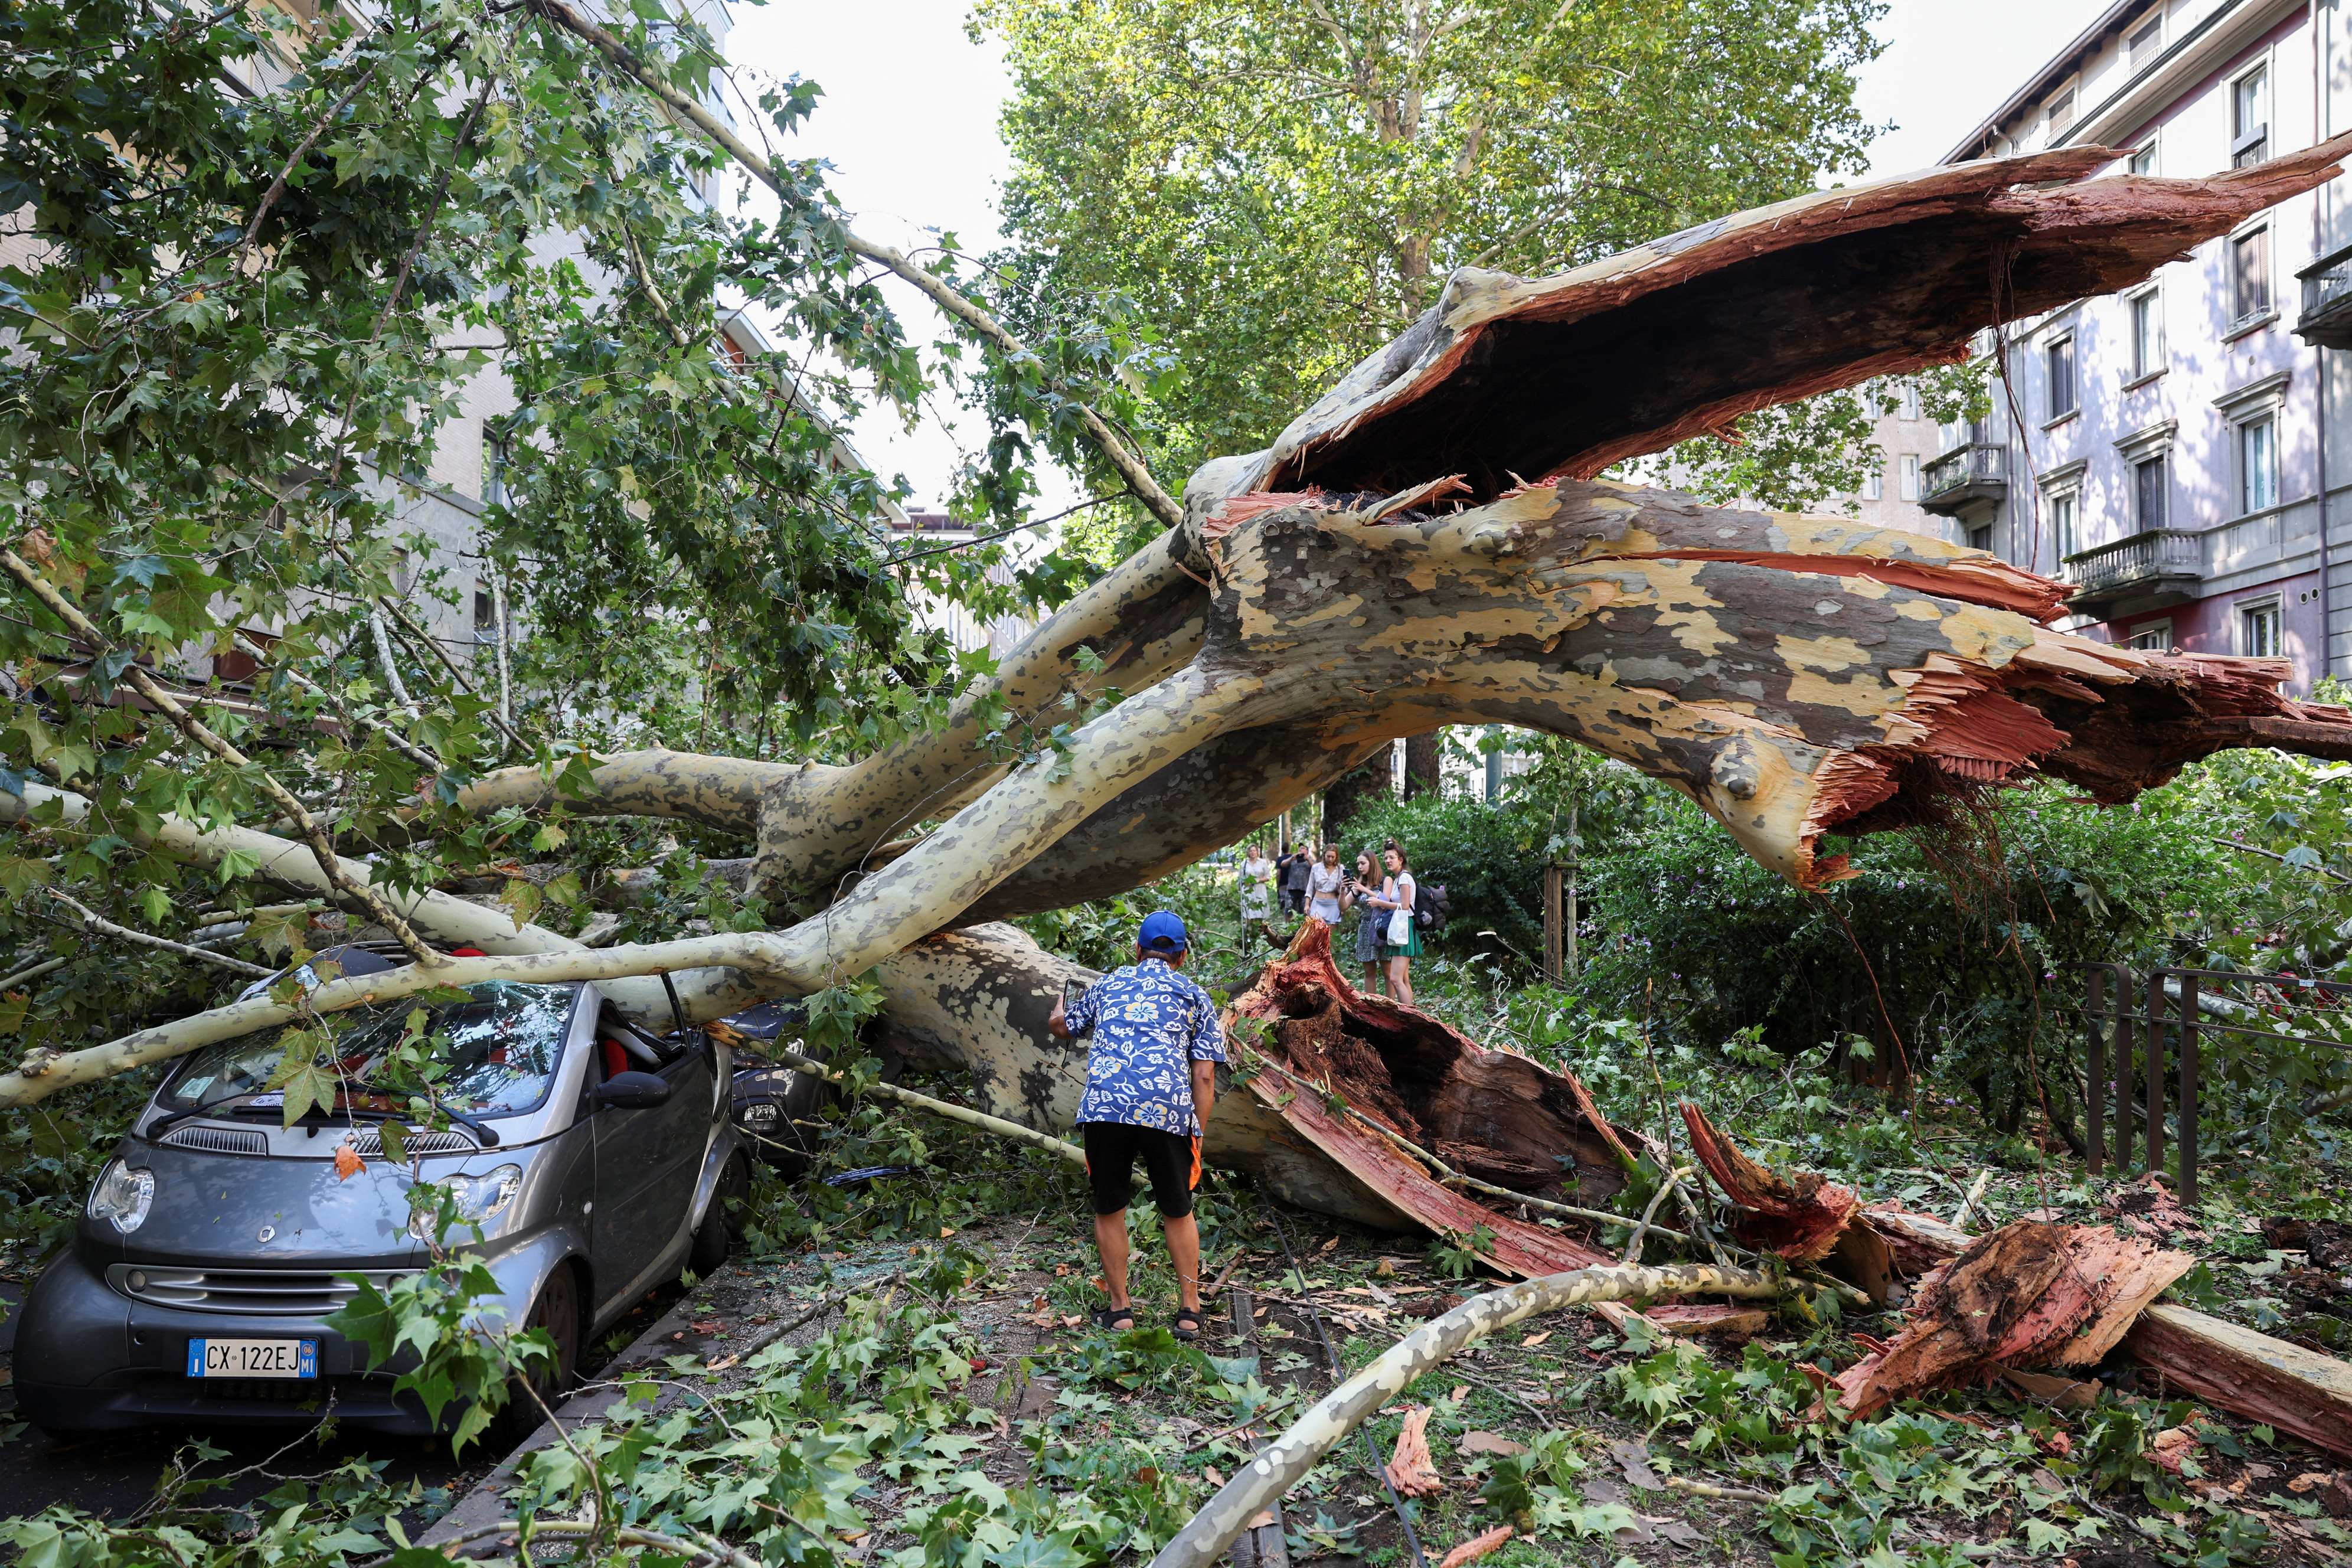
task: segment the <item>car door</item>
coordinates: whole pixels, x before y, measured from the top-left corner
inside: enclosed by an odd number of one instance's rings
[[[712,1124],[713,1089],[709,1067],[700,1049],[678,1050],[654,1070],[671,1085],[672,1094],[665,1105],[641,1110],[612,1108],[593,1110],[597,1191],[592,1232],[592,1254],[597,1278],[614,1298],[635,1294],[651,1283],[651,1272],[685,1237],[697,1183]],[[602,1042],[607,1032],[599,1027],[599,1059],[591,1068],[592,1081],[603,1081]],[[649,1070],[632,1061],[635,1070]]]

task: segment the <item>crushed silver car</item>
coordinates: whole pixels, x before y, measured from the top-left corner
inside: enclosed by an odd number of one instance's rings
[[[410,1165],[384,1158],[382,1126],[401,1104],[373,1075],[400,1040],[412,1003],[363,1010],[336,1042],[334,1100],[284,1126],[284,1094],[268,1087],[281,1060],[281,1026],[204,1047],[177,1061],[97,1180],[74,1237],[39,1277],[22,1309],[15,1362],[19,1415],[54,1434],[165,1424],[313,1423],[328,1413],[362,1429],[419,1435],[434,1429],[420,1401],[391,1390],[399,1365],[370,1370],[365,1344],[339,1335],[323,1321],[356,1293],[345,1273],[383,1285],[429,1258],[412,1216]],[[484,1315],[548,1331],[560,1352],[542,1395],[569,1381],[582,1351],[653,1287],[686,1267],[707,1275],[726,1259],[751,1173],[732,1111],[728,1046],[684,1025],[657,1035],[626,1020],[590,984],[487,982],[430,1009],[448,1128],[408,1132],[405,1149],[425,1181],[451,1186],[460,1215],[480,1226],[451,1234],[482,1257],[501,1288]],[[355,945],[327,952],[351,975],[396,968],[395,960]],[[346,1177],[334,1158],[346,1144],[365,1163]]]

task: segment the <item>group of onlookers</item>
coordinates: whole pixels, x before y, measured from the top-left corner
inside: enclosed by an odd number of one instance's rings
[[[1364,965],[1364,988],[1369,994],[1381,991],[1381,967],[1386,967],[1386,994],[1406,1005],[1413,1005],[1409,962],[1423,952],[1413,912],[1417,889],[1404,846],[1390,838],[1376,859],[1370,850],[1357,856],[1352,872],[1342,867],[1342,851],[1337,844],[1324,844],[1318,858],[1295,843],[1284,845],[1280,857],[1269,860],[1256,844],[1251,846],[1240,869],[1241,911],[1245,926],[1265,927],[1276,888],[1285,915],[1308,915],[1337,930],[1350,911],[1355,912],[1354,957]]]

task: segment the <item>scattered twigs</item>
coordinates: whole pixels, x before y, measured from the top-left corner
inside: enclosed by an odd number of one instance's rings
[[[295,826],[330,884],[359,904],[373,921],[393,935],[420,966],[430,967],[445,961],[374,889],[348,876],[325,830],[285,785],[204,724],[134,662],[125,667],[122,677],[170,722],[203,749],[255,780]],[[10,548],[0,548],[0,564],[100,655],[113,651],[113,645],[94,623]]]
[[[1480,1339],[1528,1317],[1601,1301],[1668,1294],[1717,1293],[1759,1299],[1778,1297],[1784,1286],[1761,1271],[1689,1264],[1660,1268],[1602,1267],[1541,1277],[1480,1295],[1411,1333],[1324,1397],[1215,1495],[1154,1559],[1153,1568],[1210,1568],[1257,1511],[1291,1487],[1364,1419],[1417,1379]]]
[[[1769,1503],[1779,1500],[1776,1495],[1749,1488],[1720,1485],[1676,1476],[1661,1476],[1657,1479],[1665,1489],[1714,1500]]]
[[[1692,1174],[1692,1167],[1685,1166],[1671,1171],[1650,1200],[1623,1252],[1623,1261],[1629,1265],[1639,1264],[1645,1239],[1654,1228],[1653,1223],[1658,1211],[1668,1196],[1678,1192],[1684,1179]]]
[[[1965,1230],[1973,1213],[1977,1210],[1993,1172],[1987,1167],[1978,1174],[1951,1222],[1955,1229]]]
[[[437,772],[444,766],[440,760],[400,734],[395,729],[365,718],[347,715],[347,721],[361,731],[381,734],[393,748],[417,763]],[[270,655],[240,630],[233,635],[236,646],[299,688],[327,701],[335,701],[330,692],[289,663],[270,665]]]
[[[48,890],[50,897],[74,912],[83,928],[90,931],[173,952],[257,977],[268,977],[274,971],[201,948],[124,927],[101,917],[71,897],[53,889]]]
[[[1370,1430],[1360,1431],[1369,1468],[1380,1480],[1386,1492],[1416,1568],[1429,1568],[1411,1514],[1402,1498],[1387,1466],[1382,1463]],[[1335,1386],[1332,1394],[1327,1395],[1326,1403],[1338,1393],[1339,1388],[1352,1385],[1344,1380],[1344,1368],[1325,1328],[1319,1310],[1311,1301],[1303,1304],[1326,1353]],[[1303,1284],[1304,1277],[1279,1215],[1270,1205],[1265,1209],[1276,1232],[1293,1277]],[[1286,1485],[1272,1492],[1263,1500],[1238,1516],[1238,1521],[1211,1555],[1212,1559],[1220,1554],[1261,1508],[1277,1501]],[[1173,1542],[1155,1561],[1151,1568],[1167,1568],[1161,1561],[1174,1546]],[[1344,1426],[1323,1446],[1324,1451],[1335,1446],[1345,1430]],[[1198,1525],[1201,1516],[1196,1515],[1192,1524]],[[1363,1417],[1360,1414],[1356,1419],[1360,1423]],[[1399,1384],[1399,1391],[1406,1384]]]
[[[1050,1152],[1084,1167],[1086,1162],[1084,1151],[1050,1134],[877,1080],[862,1087],[858,1091],[873,1093]],[[780,1065],[839,1084],[846,1083],[840,1074],[818,1061],[782,1048],[771,1047],[767,1055]]]

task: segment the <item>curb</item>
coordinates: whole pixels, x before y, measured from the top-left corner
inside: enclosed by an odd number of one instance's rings
[[[567,1433],[600,1423],[624,1397],[621,1388],[610,1385],[628,1374],[657,1364],[677,1349],[665,1349],[671,1334],[688,1330],[695,1312],[690,1292],[605,1364],[595,1384],[556,1406],[552,1421],[543,1422],[414,1542],[415,1545],[429,1551],[509,1516],[501,1492],[513,1482],[517,1469],[529,1454],[556,1445],[559,1428]],[[478,1542],[460,1555],[493,1555],[504,1550],[496,1539]],[[663,1390],[653,1408],[662,1408],[683,1391],[674,1386]]]

